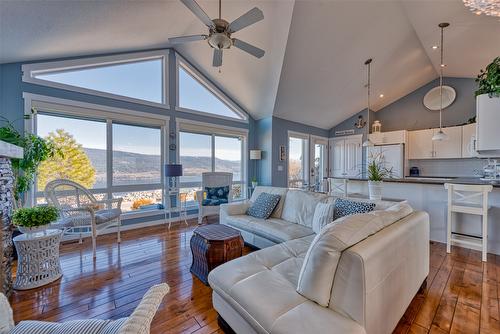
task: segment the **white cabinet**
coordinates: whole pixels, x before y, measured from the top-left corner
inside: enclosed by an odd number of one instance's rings
[[[462,127],[462,156],[463,158],[467,158],[476,157],[477,155],[475,147],[476,145],[476,123],[472,123],[474,124],[470,124],[463,126]]]
[[[405,130],[400,130],[396,131],[392,131],[375,133],[370,134],[370,140],[376,145],[383,145],[402,144],[406,144],[407,140],[407,131]]]
[[[413,131],[409,131],[409,159],[456,158],[462,158],[462,127],[458,126],[445,128],[442,130],[448,135],[448,139],[443,141],[433,141],[432,139],[433,135],[439,131],[439,129],[429,129]]]
[[[409,159],[426,159],[433,158],[433,153],[434,151],[432,141],[432,137],[434,133],[434,129],[426,129],[424,130],[409,131],[408,135],[409,145]]]
[[[456,126],[454,127],[449,127],[442,129],[448,137],[446,140],[440,141],[432,141],[432,136],[431,139],[434,149],[434,158],[462,158],[462,126]],[[440,130],[438,129],[434,129],[434,134]]]
[[[477,151],[488,151],[490,152],[483,152],[487,154],[489,153],[494,154],[500,152],[500,131],[499,127],[500,121],[500,97],[495,97],[491,98],[486,94],[477,96],[476,101],[477,129],[477,138],[476,147]]]
[[[362,172],[362,136],[359,135],[330,139],[330,156],[331,176],[336,177],[360,177]]]

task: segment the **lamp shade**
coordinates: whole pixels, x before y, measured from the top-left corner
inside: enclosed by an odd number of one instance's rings
[[[261,159],[261,155],[262,151],[260,150],[250,150],[250,160],[259,160]]]
[[[183,175],[182,166],[181,164],[166,164],[165,167],[165,176],[168,177],[178,177]]]

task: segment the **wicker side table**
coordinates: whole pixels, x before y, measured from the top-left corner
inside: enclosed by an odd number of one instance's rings
[[[59,279],[62,275],[59,256],[59,245],[62,233],[62,230],[48,229],[47,231],[30,234],[23,234],[18,236],[13,239],[18,255],[18,263],[17,267],[16,280],[14,284],[14,289],[21,290],[25,290],[39,287]]]
[[[240,232],[228,226],[219,224],[213,224],[196,228],[193,233],[190,243],[193,259],[192,265],[190,271],[205,284],[208,285],[207,277],[210,271],[220,265],[231,260],[242,256],[244,242]]]

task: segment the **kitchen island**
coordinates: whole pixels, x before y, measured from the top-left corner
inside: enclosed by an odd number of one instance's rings
[[[423,177],[419,178],[388,179],[384,181],[382,197],[391,198],[405,199],[411,204],[414,209],[428,212],[430,216],[430,236],[431,240],[446,243],[447,203],[447,191],[444,187],[444,183],[479,184],[492,184],[494,188],[489,195],[489,202],[490,208],[489,212],[488,235],[488,252],[498,254],[500,254],[500,184],[487,181],[483,181],[478,178],[428,178]],[[481,235],[481,217],[454,213],[454,231],[470,235]],[[349,179],[348,186],[348,193],[354,193],[368,195],[368,184],[367,179]]]

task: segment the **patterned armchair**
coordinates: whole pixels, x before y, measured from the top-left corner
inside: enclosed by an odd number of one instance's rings
[[[52,333],[65,334],[74,334],[78,333],[85,334],[145,334],[150,333],[150,329],[151,323],[156,312],[165,295],[169,292],[169,285],[163,283],[151,287],[145,294],[140,303],[129,317],[113,320],[91,319],[77,320],[60,323],[30,320],[22,321],[14,327],[12,311],[6,297],[0,293],[0,333],[19,334],[48,334]]]
[[[220,204],[232,202],[233,196],[232,183],[234,174],[225,172],[207,172],[202,174],[202,189],[196,192],[199,210],[198,215],[198,224],[201,224],[204,217],[211,215],[219,214]]]
[[[60,218],[57,222],[53,224],[53,227],[63,229],[67,234],[80,234],[80,244],[82,241],[82,233],[87,233],[89,229],[92,239],[93,257],[96,258],[96,239],[99,232],[109,227],[116,226],[118,243],[120,243],[121,209],[122,198],[106,199],[99,201],[85,188],[81,185],[68,179],[58,179],[47,183],[45,190],[45,196],[48,204],[53,205],[60,210]]]

